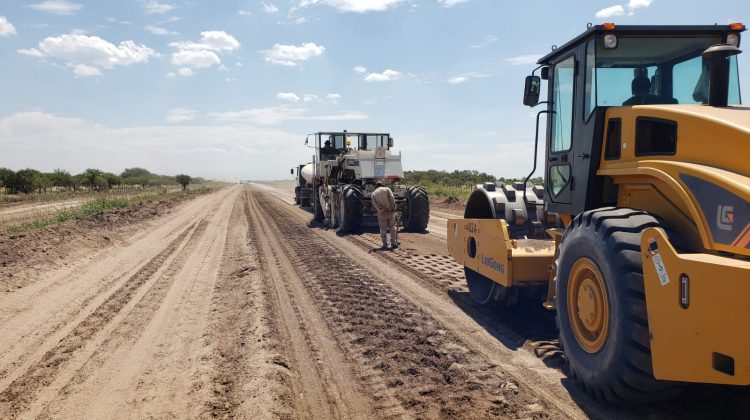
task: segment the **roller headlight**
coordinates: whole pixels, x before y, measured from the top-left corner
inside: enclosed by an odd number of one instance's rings
[[[603,45],[605,49],[612,49],[617,48],[618,43],[618,39],[616,35],[612,34],[608,34],[604,36],[603,41]]]
[[[727,35],[726,43],[731,45],[735,47],[739,47],[739,35],[735,33],[733,33]]]

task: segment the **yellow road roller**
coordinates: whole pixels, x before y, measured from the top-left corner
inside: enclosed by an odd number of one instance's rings
[[[623,26],[608,23],[590,26],[585,32],[541,58],[525,82],[523,104],[542,109],[537,115],[535,148],[539,146],[540,122],[545,121],[544,187],[528,183],[537,166],[535,149],[533,169],[526,181],[513,184],[490,183],[477,186],[468,200],[463,219],[447,221],[448,250],[464,268],[470,296],[478,305],[524,305],[546,287],[544,307],[556,311],[560,339],[571,377],[595,398],[615,403],[646,403],[674,396],[685,382],[750,385],[750,107],[741,107],[737,58],[744,24],[693,26]],[[540,101],[542,86],[546,81],[546,100]]]

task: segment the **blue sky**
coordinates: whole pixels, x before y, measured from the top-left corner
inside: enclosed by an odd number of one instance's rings
[[[406,169],[475,169],[501,176],[524,176],[531,167],[534,115],[521,104],[523,81],[537,57],[584,31],[587,22],[613,21],[619,24],[700,24],[750,22],[750,4],[745,0],[704,1],[628,0],[547,1],[517,2],[494,0],[327,0],[209,1],[127,0],[115,1],[51,0],[3,1],[0,7],[0,92],[0,166],[49,170],[60,167],[76,173],[90,166],[117,172],[136,165],[169,174],[181,172],[222,179],[277,179],[287,177],[289,168],[308,159],[312,152],[302,145],[307,132],[335,130],[392,132]],[[741,86],[750,86],[747,53],[740,56]]]

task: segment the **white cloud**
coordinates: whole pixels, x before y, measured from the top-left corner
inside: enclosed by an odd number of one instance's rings
[[[301,98],[297,95],[295,93],[289,92],[279,92],[281,93],[277,93],[276,97],[279,99],[287,101],[294,103],[298,103],[299,102]]]
[[[201,43],[209,47],[209,49],[213,49],[219,51],[232,51],[239,48],[241,44],[231,35],[223,31],[205,31],[201,33]]]
[[[223,31],[205,31],[201,33],[201,40],[198,42],[187,41],[171,43],[168,45],[179,50],[206,50],[219,52],[220,51],[232,51],[239,48],[241,44],[231,35]]]
[[[173,23],[181,20],[181,18],[177,16],[170,16],[172,17],[168,17],[157,22],[157,23],[161,25],[171,23]]]
[[[455,6],[459,4],[467,3],[469,0],[438,0],[438,3],[440,3],[442,7],[449,8]]]
[[[367,119],[369,117],[361,112],[349,111],[336,114],[326,115],[309,115],[309,111],[305,108],[286,106],[274,106],[276,107],[256,108],[238,111],[216,112],[207,114],[208,117],[221,121],[242,122],[263,125],[275,125],[287,121],[350,121]]]
[[[221,63],[219,56],[214,51],[204,50],[181,50],[172,54],[171,63],[177,66],[182,66],[197,69],[208,68]]]
[[[166,72],[166,77],[171,78],[175,78],[176,76],[177,75],[173,72],[168,72],[167,74]]]
[[[194,73],[192,69],[188,67],[182,67],[178,69],[178,73],[182,76],[185,77],[189,77],[193,75]]]
[[[474,72],[468,72],[470,73],[465,73],[446,79],[446,82],[450,84],[461,84],[473,79],[485,78],[490,76],[489,74]]]
[[[170,31],[165,28],[151,25],[147,25],[144,29],[149,32],[155,35],[176,35],[179,33],[172,31]]]
[[[72,65],[72,64],[68,67],[72,67],[75,75],[80,77],[84,77],[101,76],[102,74],[101,70],[97,67],[91,66],[84,64],[80,64]]]
[[[32,4],[30,7],[36,10],[59,15],[71,15],[76,13],[81,10],[84,6],[65,0],[47,0],[40,3]]]
[[[506,63],[513,65],[531,65],[536,64],[539,59],[544,55],[541,54],[529,54],[508,58],[505,59]]]
[[[359,73],[361,74],[366,72],[367,70],[367,68],[362,66],[355,66],[353,69],[354,72]]]
[[[653,0],[630,0],[628,6],[629,9],[643,8],[647,8],[648,7],[652,4]]]
[[[142,0],[143,7],[147,14],[163,14],[175,9],[174,5],[164,3],[160,3],[155,0]]]
[[[197,116],[197,111],[187,108],[173,108],[168,111],[165,120],[170,123],[176,123],[188,121],[192,120]]]
[[[79,76],[96,75],[95,72],[104,69],[111,69],[117,66],[125,66],[140,63],[146,63],[150,57],[158,56],[154,50],[144,45],[139,45],[130,40],[121,42],[118,46],[98,37],[79,34],[65,34],[55,37],[47,37],[38,43],[38,49],[34,48],[18,50],[19,54],[36,57],[49,57],[63,61],[67,66],[74,69],[74,73]]]
[[[600,10],[596,12],[595,17],[600,18],[608,18],[616,16],[621,16],[625,14],[625,8],[621,5],[617,5],[609,7]]]
[[[300,45],[295,45],[275,44],[271,49],[261,51],[266,61],[273,64],[292,67],[297,66],[299,62],[308,60],[308,59],[322,55],[325,51],[325,47],[316,44],[312,42],[307,42]]]
[[[364,80],[368,82],[393,81],[400,79],[402,75],[402,73],[398,71],[390,69],[386,69],[383,73],[370,73],[366,76]]]
[[[327,5],[336,9],[341,12],[347,12],[364,13],[374,11],[383,11],[396,6],[406,1],[407,0],[298,0],[296,8],[301,8],[319,4]]]
[[[280,10],[275,5],[271,3],[267,3],[263,1],[261,2],[262,6],[265,12],[269,14],[274,14],[278,12]]]
[[[218,66],[220,70],[226,70],[225,65],[222,69],[219,53],[224,52],[231,52],[239,48],[241,44],[231,35],[223,31],[205,31],[201,33],[201,40],[198,42],[185,41],[181,42],[173,42],[168,45],[178,50],[171,55],[171,63],[177,66],[185,67],[193,69],[200,69]]]
[[[292,92],[280,92],[275,96],[279,99],[293,103],[305,102],[303,103],[317,102],[321,100],[320,96],[316,94],[304,94],[300,96]],[[341,95],[334,93],[329,93],[324,96],[324,98],[334,104],[336,104],[341,97]]]
[[[629,9],[628,15],[631,16],[635,14],[635,10],[639,8],[646,8],[650,6],[652,4],[653,0],[630,0],[628,4],[628,11]]]
[[[7,20],[4,16],[0,16],[0,36],[7,37],[12,35],[16,35],[17,33],[15,26]]]
[[[242,16],[247,16],[251,15],[251,12],[246,10],[238,10],[238,14]]]
[[[21,49],[17,50],[17,53],[28,56],[34,57],[38,57],[40,58],[44,56],[42,52],[35,48],[31,48],[29,49]]]

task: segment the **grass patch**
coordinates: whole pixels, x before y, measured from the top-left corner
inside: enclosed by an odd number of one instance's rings
[[[452,186],[433,184],[423,185],[430,196],[437,196],[463,198],[468,198],[472,192],[475,186],[474,185],[460,186]]]
[[[16,234],[57,224],[70,220],[78,219],[82,219],[126,208],[145,201],[154,201],[182,194],[184,192],[164,189],[158,192],[143,194],[127,197],[99,197],[86,202],[79,207],[75,208],[64,209],[49,217],[40,218],[29,222],[15,225],[7,226],[4,230],[6,234]],[[197,189],[191,192],[200,191]]]

